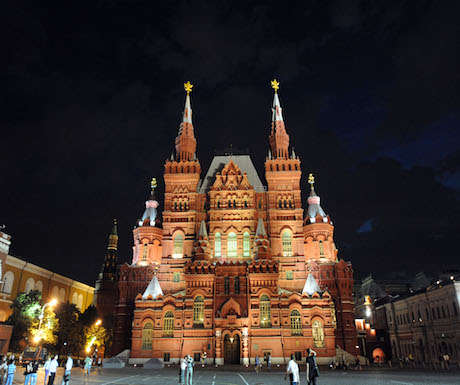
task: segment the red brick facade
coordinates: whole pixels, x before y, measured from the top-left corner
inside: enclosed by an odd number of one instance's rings
[[[304,355],[307,347],[316,349],[320,361],[334,357],[336,344],[354,354],[357,343],[352,295],[353,271],[350,263],[338,259],[333,237],[332,221],[322,210],[312,184],[307,212],[302,208],[301,163],[293,151],[289,155],[289,137],[285,128],[278,96],[275,92],[269,154],[265,163],[265,186],[261,181],[248,155],[228,155],[215,157],[206,175],[201,175],[201,167],[196,155],[196,144],[191,117],[190,97],[187,93],[184,119],[176,139],[176,155],[166,162],[164,176],[165,190],[162,223],[158,222],[157,203],[152,196],[146,203],[146,212],[134,230],[133,264],[122,265],[118,275],[118,299],[115,312],[114,354],[130,347],[132,363],[155,357],[175,362],[184,354],[199,355],[206,351],[208,362],[247,364],[257,356],[270,352],[274,362],[282,363],[293,353]],[[306,283],[309,272],[315,277],[320,289],[310,293]],[[145,291],[155,274],[162,293]]]

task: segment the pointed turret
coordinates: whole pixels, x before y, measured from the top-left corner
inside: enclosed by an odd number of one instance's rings
[[[113,280],[116,274],[117,266],[117,257],[118,253],[117,248],[118,244],[117,225],[117,221],[115,218],[113,222],[112,230],[109,236],[107,251],[104,259],[104,263],[102,267],[101,272],[99,276],[100,279],[104,279]]]
[[[177,161],[190,161],[194,160],[196,149],[197,142],[194,135],[194,131],[192,121],[192,113],[190,97],[190,93],[192,90],[193,86],[190,82],[184,83],[184,88],[187,92],[184,111],[183,115],[183,119],[179,129],[178,135],[175,141],[176,153],[176,157]]]
[[[274,159],[280,158],[284,159],[288,159],[289,136],[286,131],[282,113],[282,109],[280,103],[278,93],[279,86],[279,82],[275,79],[271,83],[272,87],[275,91],[274,96],[272,112],[272,117],[271,130],[269,139],[270,143],[270,146]]]
[[[316,292],[321,292],[321,290],[317,282],[312,273],[309,273],[307,280],[303,289],[302,294],[307,293],[305,294],[312,295]]]
[[[254,257],[257,260],[270,259],[272,258],[270,244],[268,237],[262,218],[259,218],[255,236],[253,251]]]
[[[155,189],[157,186],[156,178],[153,178],[151,182],[151,193],[149,199],[145,203],[146,208],[141,218],[138,222],[138,226],[155,226],[160,227],[160,221],[159,214],[157,209],[159,205],[158,201],[156,200],[155,193]]]
[[[314,187],[315,180],[313,174],[309,174],[308,182],[311,186],[311,189],[309,197],[307,200],[309,206],[307,212],[306,223],[325,222],[330,222],[329,216],[325,213],[320,204],[320,197],[316,193]]]
[[[204,220],[201,220],[198,236],[194,244],[194,260],[212,260],[212,253],[209,240],[208,233],[206,228],[206,224]]]
[[[152,299],[156,299],[159,295],[163,296],[163,292],[161,288],[160,284],[156,275],[154,275],[152,279],[142,296],[142,297],[145,301],[150,295]]]

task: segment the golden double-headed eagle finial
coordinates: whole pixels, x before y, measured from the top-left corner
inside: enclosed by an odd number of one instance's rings
[[[311,172],[308,177],[308,183],[311,184],[312,188],[315,182],[315,179],[313,174]]]
[[[279,88],[280,82],[279,82],[275,79],[274,78],[271,82],[271,87],[275,90],[275,94]]]
[[[187,81],[187,83],[184,83],[184,88],[188,95],[191,91],[192,93],[193,84],[190,83],[190,81]]]
[[[157,186],[157,182],[156,178],[152,178],[151,183],[151,189],[154,190]]]

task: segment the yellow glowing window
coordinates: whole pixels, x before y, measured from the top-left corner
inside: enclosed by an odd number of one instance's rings
[[[173,246],[173,258],[183,258],[183,257],[184,238],[182,234],[178,234],[174,237]]]
[[[151,350],[152,348],[153,325],[153,324],[149,322],[143,326],[142,333],[142,350]]]
[[[295,309],[291,311],[291,334],[294,335],[298,335],[302,334],[301,321],[300,312],[297,310]]]
[[[243,256],[246,257],[250,257],[250,236],[248,232],[245,232],[243,235]]]
[[[227,244],[227,256],[230,257],[237,257],[237,237],[235,233],[234,232],[230,232],[228,235]]]
[[[314,347],[324,347],[324,330],[322,322],[318,320],[316,320],[312,323],[312,327],[313,343]]]
[[[199,326],[203,325],[204,319],[204,300],[203,296],[197,296],[194,301],[193,314],[193,320],[194,326]]]
[[[173,336],[174,332],[174,315],[172,311],[168,311],[165,315],[164,318],[163,335],[166,336]]]
[[[214,249],[214,253],[216,258],[221,257],[221,235],[218,231],[215,235]]]
[[[286,231],[282,233],[282,250],[283,256],[292,256],[292,239],[291,235],[289,231]]]
[[[324,247],[323,242],[321,239],[319,242],[319,253],[321,258],[325,257],[324,256]]]
[[[260,298],[260,303],[259,307],[260,311],[261,326],[264,327],[271,327],[271,317],[270,302],[270,298],[266,295],[262,295]]]

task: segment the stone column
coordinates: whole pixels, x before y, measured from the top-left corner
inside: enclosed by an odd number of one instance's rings
[[[215,364],[218,365],[222,365],[224,364],[222,354],[222,345],[221,334],[221,330],[216,330],[215,335],[216,340],[215,353]]]
[[[245,328],[242,330],[243,338],[242,336],[243,342],[242,340],[243,345],[242,354],[243,352],[243,357],[242,364],[245,365],[249,365],[249,358],[248,339],[248,330],[249,329]]]

